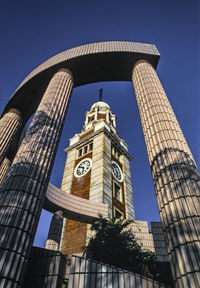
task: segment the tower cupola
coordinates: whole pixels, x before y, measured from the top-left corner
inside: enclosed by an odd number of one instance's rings
[[[83,130],[87,130],[89,129],[99,122],[101,122],[103,121],[107,123],[115,134],[116,132],[116,116],[114,115],[110,109],[110,106],[106,103],[102,101],[98,101],[92,105],[90,111],[86,112],[86,117],[85,124],[83,128]]]

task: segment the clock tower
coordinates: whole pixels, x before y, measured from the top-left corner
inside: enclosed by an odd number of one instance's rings
[[[128,152],[127,144],[123,140],[119,138],[116,128],[116,117],[110,109],[109,105],[104,102],[100,101],[93,104],[90,111],[86,112],[86,116],[85,123],[81,132],[70,139],[69,147],[65,149],[67,158],[61,187],[66,193],[70,193],[79,197],[91,200],[95,202],[106,203],[108,206],[108,213],[110,218],[117,217],[125,219],[134,220],[134,211],[132,190],[130,170],[129,162],[132,158]],[[66,219],[64,222],[60,247],[62,252],[71,255],[77,253],[82,253],[82,247],[84,247],[90,234],[88,224]]]

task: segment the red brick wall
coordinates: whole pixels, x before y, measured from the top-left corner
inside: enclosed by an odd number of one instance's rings
[[[63,244],[62,253],[66,254],[70,257],[72,256],[71,255],[75,253],[79,253],[83,252],[83,246],[84,248],[86,242],[87,224],[71,220],[67,220],[67,224],[64,236]],[[91,174],[91,169],[87,174],[82,177],[78,178],[74,176],[73,175],[73,180],[71,194],[72,194],[85,199],[89,199],[90,182]],[[79,158],[75,161],[75,167],[79,162],[85,158],[92,158],[92,152],[89,153]]]

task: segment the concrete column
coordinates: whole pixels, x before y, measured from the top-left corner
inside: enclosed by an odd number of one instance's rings
[[[110,123],[109,114],[109,112],[107,112],[106,115],[106,120],[109,124]]]
[[[30,254],[34,237],[39,219],[55,156],[64,122],[66,111],[72,90],[73,82],[71,73],[65,69],[61,69],[54,75],[49,84],[34,117],[17,153],[12,165],[9,170],[9,174],[3,183],[0,193],[0,252],[1,256],[0,271],[0,287],[21,287],[27,262]]]
[[[0,166],[0,188],[4,180],[10,166],[11,164],[11,162],[6,156]]]
[[[94,120],[97,120],[98,112],[98,108],[95,108],[95,116]]]
[[[153,67],[147,62],[142,60],[137,62],[133,70],[133,82],[146,144],[150,164],[161,218],[167,243],[169,256],[174,280],[177,287],[200,287],[200,187],[200,176],[190,151],[169,101]]]
[[[51,222],[48,235],[48,239],[47,239],[45,248],[50,250],[59,251],[60,249],[60,244],[62,231],[63,223],[63,216],[62,218],[63,212],[61,211],[57,211],[53,216]]]
[[[0,164],[1,164],[11,144],[15,137],[18,133],[20,129],[22,124],[21,115],[20,111],[14,108],[11,108],[0,120]]]
[[[88,123],[88,115],[86,115],[85,125],[89,124]]]

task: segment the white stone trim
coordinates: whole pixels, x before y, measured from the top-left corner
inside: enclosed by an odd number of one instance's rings
[[[90,158],[85,158],[79,162],[76,166],[74,170],[74,176],[78,178],[79,178],[87,174],[90,170],[92,166],[92,159]],[[88,170],[83,174],[82,175],[78,175],[77,172],[76,172],[79,165],[85,161],[89,161],[90,162],[90,166]]]
[[[113,204],[113,216],[116,217],[116,211],[119,212],[122,216],[121,215],[120,219],[124,219],[124,213],[115,206]]]
[[[121,181],[122,183],[124,179],[123,174],[123,173],[120,167],[117,163],[118,162],[112,161],[111,160],[111,165],[114,164],[117,166],[120,171],[121,175],[121,180],[117,179],[113,172],[112,168],[111,167],[112,174],[115,179],[116,180],[121,183]]]
[[[79,140],[79,135],[75,136],[74,137],[70,139],[70,146],[78,142]]]

